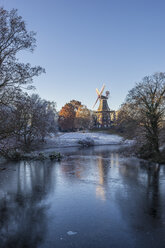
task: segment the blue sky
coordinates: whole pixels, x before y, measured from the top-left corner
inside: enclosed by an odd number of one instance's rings
[[[143,77],[158,71],[165,71],[165,1],[141,0],[26,0],[0,0],[0,5],[9,10],[13,8],[17,8],[19,13],[27,23],[27,29],[32,30],[37,32],[37,47],[34,53],[24,53],[20,55],[22,61],[29,62],[33,65],[42,65],[46,70],[46,74],[34,79],[37,93],[43,98],[56,101],[58,110],[67,102],[73,99],[79,100],[91,109],[96,99],[95,87],[101,89],[102,83],[106,84],[106,90],[110,91],[109,105],[111,109],[118,109],[124,100],[129,90]]]

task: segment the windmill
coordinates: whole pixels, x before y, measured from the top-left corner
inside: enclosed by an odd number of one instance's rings
[[[106,128],[111,126],[111,121],[110,112],[111,112],[107,102],[109,94],[109,91],[106,91],[106,96],[102,95],[105,88],[105,85],[103,85],[100,92],[99,91],[96,87],[96,92],[98,96],[94,105],[93,104],[93,108],[94,108],[98,101],[99,99],[100,103],[97,111],[95,111],[97,118],[97,127],[102,128]]]

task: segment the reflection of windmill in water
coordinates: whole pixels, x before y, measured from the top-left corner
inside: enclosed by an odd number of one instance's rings
[[[106,91],[106,95],[104,97],[102,94],[104,90],[105,86],[104,84],[100,92],[99,91],[96,87],[96,92],[98,96],[95,103],[93,107],[94,108],[98,100],[100,101],[100,103],[97,111],[95,111],[97,118],[96,122],[96,126],[100,128],[107,128],[111,126],[112,122],[111,114],[113,113],[113,119],[115,119],[115,111],[110,111],[110,109],[107,102],[109,95],[109,91]]]

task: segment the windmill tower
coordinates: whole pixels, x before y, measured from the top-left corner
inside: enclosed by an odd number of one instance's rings
[[[103,85],[101,90],[99,93],[99,91],[96,87],[96,92],[98,96],[95,103],[93,107],[94,108],[98,100],[100,101],[100,103],[97,111],[95,111],[97,117],[96,126],[100,128],[107,128],[111,126],[111,116],[110,114],[111,112],[107,102],[109,94],[109,91],[106,91],[106,96],[102,95],[103,91],[104,91],[105,85]]]

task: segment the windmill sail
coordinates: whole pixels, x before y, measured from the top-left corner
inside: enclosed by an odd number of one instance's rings
[[[93,104],[93,108],[94,108],[99,98],[99,95],[94,105]]]
[[[102,95],[103,91],[104,91],[105,85],[103,85],[101,90],[100,93],[100,97]]]
[[[95,104],[93,105],[93,109],[94,108],[99,98],[101,98],[101,96],[104,90],[105,86],[106,85],[103,85],[100,92],[99,91],[96,87],[96,92],[98,96],[98,98],[96,100]]]
[[[98,89],[96,87],[96,92],[99,97],[100,95],[100,93]]]

